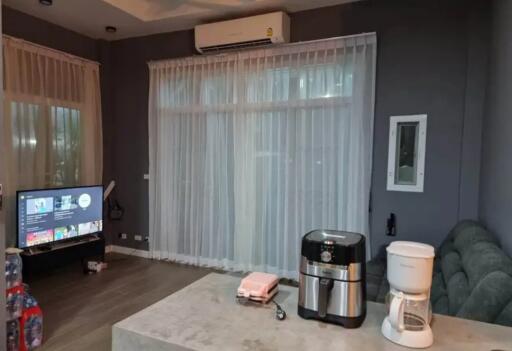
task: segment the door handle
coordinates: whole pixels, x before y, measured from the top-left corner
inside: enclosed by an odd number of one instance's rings
[[[326,316],[330,293],[333,287],[333,281],[332,279],[320,278],[319,286],[318,305],[318,312],[319,316],[323,318]]]

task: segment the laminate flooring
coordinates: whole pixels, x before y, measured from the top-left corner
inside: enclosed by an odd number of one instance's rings
[[[70,351],[90,350],[95,351],[111,350],[111,328],[113,324],[137,312],[201,278],[214,270],[111,253],[105,257],[109,268],[97,274],[84,275],[79,264],[53,271],[47,274],[29,279],[30,291],[38,301],[43,311],[44,325],[44,343],[41,350]]]

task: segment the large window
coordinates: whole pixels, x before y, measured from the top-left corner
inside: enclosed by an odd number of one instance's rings
[[[4,192],[6,199],[7,227],[9,233],[8,244],[12,244],[15,233],[15,194],[17,190],[66,186],[97,184],[101,182],[102,166],[102,144],[101,111],[98,64],[4,35],[3,42],[4,68],[4,123],[3,127],[5,144],[1,146],[5,153],[7,171]]]
[[[269,271],[295,279],[300,257],[300,239],[307,231],[318,228],[348,230],[368,235],[375,68],[375,35],[359,36],[216,56],[199,57],[154,63],[150,65],[150,225],[151,249],[154,257],[232,269]]]
[[[49,175],[51,184],[60,186],[76,184],[80,184],[81,144],[81,131],[80,110],[71,108],[52,106],[50,109],[51,123],[49,123],[50,128],[51,140],[50,153],[53,157],[51,158]]]
[[[80,111],[77,109],[53,106],[46,106],[12,101],[10,106],[13,156],[13,166],[18,174],[28,173],[32,174],[35,169],[42,169],[42,179],[41,183],[44,187],[69,186],[79,184],[80,162]]]

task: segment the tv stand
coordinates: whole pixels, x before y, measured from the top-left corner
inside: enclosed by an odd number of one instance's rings
[[[81,261],[83,267],[86,259],[95,259],[104,260],[105,248],[105,241],[102,234],[96,235],[86,236],[70,241],[60,242],[49,245],[40,246],[28,249],[21,254],[23,262],[23,276],[28,277],[54,269],[63,267],[77,261]]]
[[[37,252],[44,252],[51,251],[52,249],[52,245],[42,245],[37,247],[37,251],[33,250],[34,249],[29,249],[30,254],[35,254]]]

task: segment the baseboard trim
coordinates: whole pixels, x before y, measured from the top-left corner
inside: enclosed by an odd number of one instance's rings
[[[130,248],[128,247],[119,246],[115,245],[107,245],[105,248],[105,252],[108,253],[113,252],[122,254],[135,256],[145,258],[150,258],[150,254],[149,251]]]

